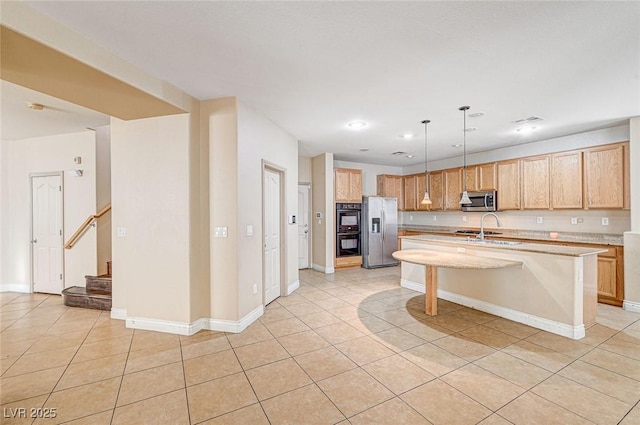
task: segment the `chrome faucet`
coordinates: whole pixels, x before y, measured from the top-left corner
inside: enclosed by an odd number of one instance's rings
[[[484,220],[486,216],[491,215],[495,217],[497,224],[498,228],[502,226],[500,221],[498,217],[495,213],[491,212],[489,212],[482,215],[481,220],[481,228],[480,233],[475,237],[483,241],[485,236],[484,231]]]

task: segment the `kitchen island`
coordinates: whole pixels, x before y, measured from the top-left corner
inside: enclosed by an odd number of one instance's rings
[[[595,323],[597,300],[597,255],[601,249],[524,243],[505,243],[439,236],[417,235],[401,237],[401,250],[418,249],[442,253],[461,254],[518,263],[522,263],[522,267],[510,267],[481,270],[474,268],[441,268],[437,277],[437,297],[574,339],[579,339],[585,336],[585,329]],[[425,292],[426,279],[425,266],[403,260],[401,267],[401,286],[421,292]]]

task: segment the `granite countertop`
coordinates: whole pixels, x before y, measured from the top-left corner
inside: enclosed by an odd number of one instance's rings
[[[496,239],[504,238],[521,239],[552,242],[556,243],[561,242],[601,245],[624,246],[624,236],[619,234],[584,233],[570,232],[557,232],[557,238],[550,238],[550,231],[524,230],[497,228],[486,228],[484,231],[499,232],[499,235],[485,235],[487,238]],[[474,230],[479,231],[479,228],[470,228],[443,226],[415,225],[400,225],[399,230],[419,231],[428,233],[447,234],[455,235],[459,237],[464,235],[456,234],[456,230]],[[473,238],[476,235],[466,235]]]
[[[497,249],[538,253],[577,257],[601,253],[606,251],[597,248],[579,247],[556,244],[524,243],[517,243],[496,240],[494,244],[489,241],[479,241],[473,238],[464,239],[464,238],[450,236],[430,235],[423,235],[401,236],[401,239],[405,239],[413,241],[421,241],[431,243],[464,246],[468,248]]]
[[[440,267],[470,269],[489,269],[509,267],[521,267],[523,263],[519,261],[508,260],[457,253],[451,253],[418,249],[409,249],[397,251],[392,254],[395,259],[411,263]]]

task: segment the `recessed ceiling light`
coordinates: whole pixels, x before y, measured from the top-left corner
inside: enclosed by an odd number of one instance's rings
[[[453,144],[452,147],[456,148],[460,148],[464,146],[461,144]]]
[[[365,152],[369,151],[369,148],[361,148],[360,150],[361,152]]]
[[[42,110],[44,109],[44,105],[37,103],[29,103],[28,106],[30,109],[35,110]]]
[[[522,134],[528,134],[534,131],[537,128],[534,126],[526,126],[516,129],[516,131]]]
[[[405,133],[400,136],[400,137],[404,139],[412,139],[414,136],[414,134],[410,133]]]
[[[485,113],[483,112],[476,112],[469,114],[466,116],[473,118],[481,117],[485,115]]]
[[[472,132],[477,130],[479,128],[475,127],[467,127],[466,129],[465,127],[465,132]]]
[[[347,124],[348,127],[352,129],[357,130],[361,129],[367,126],[367,123],[363,121],[352,121]]]

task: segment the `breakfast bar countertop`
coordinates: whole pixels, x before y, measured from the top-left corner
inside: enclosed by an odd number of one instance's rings
[[[413,240],[443,244],[464,246],[468,248],[501,249],[558,255],[579,257],[587,255],[597,254],[605,251],[597,248],[581,247],[535,243],[507,243],[500,241],[480,241],[473,238],[464,238],[449,236],[423,234],[423,235],[400,236],[401,240]]]
[[[486,235],[494,239],[521,239],[554,243],[574,243],[600,245],[624,246],[624,236],[620,234],[587,233],[573,232],[557,232],[557,238],[550,238],[550,231],[530,230],[524,230],[497,228],[488,228],[484,231],[500,232],[497,234]],[[408,225],[404,224],[399,226],[399,230],[424,232],[438,234],[449,234],[452,236],[465,236],[455,232],[462,230],[478,230],[478,229],[454,227],[448,226]]]

